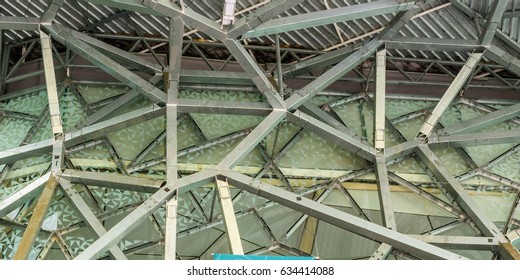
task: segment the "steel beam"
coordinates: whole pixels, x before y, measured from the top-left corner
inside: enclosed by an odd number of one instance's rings
[[[49,172],[44,175],[30,183],[26,186],[1,201],[0,202],[0,217],[3,217],[24,204],[29,200],[35,197],[41,191],[41,187],[49,180],[51,172]]]
[[[44,23],[51,23],[54,19],[56,15],[60,9],[64,2],[64,0],[52,0],[48,5],[42,17],[41,18],[41,22]]]
[[[67,169],[62,172],[61,178],[65,179],[73,183],[78,184],[98,186],[100,187],[117,189],[125,191],[131,191],[145,193],[155,193],[164,185],[164,181],[160,180],[156,180],[112,174],[102,174],[95,172],[80,171],[76,170]]]
[[[76,127],[81,128],[91,125],[97,122],[105,117],[111,113],[124,106],[127,105],[139,95],[138,91],[132,89],[107,105],[97,111],[80,122]],[[160,75],[156,75],[149,79],[148,81],[154,85],[163,80]]]
[[[247,115],[268,116],[272,111],[272,107],[268,103],[260,102],[227,101],[213,100],[180,99],[178,102],[178,107],[179,113],[193,113],[214,114],[237,115]]]
[[[501,65],[508,70],[520,77],[520,59],[510,54],[509,52],[505,51],[497,46],[492,45],[486,49],[485,54],[486,57]]]
[[[230,52],[235,58],[250,77],[259,90],[267,99],[273,108],[281,109],[285,107],[285,102],[270,82],[264,73],[253,59],[249,54],[242,44],[237,40],[226,40],[223,42]]]
[[[324,54],[318,55],[308,59],[289,65],[285,66],[283,69],[283,74],[284,78],[289,78],[296,77],[302,74],[304,74],[316,69],[323,68],[330,65],[337,63],[345,59],[346,56],[361,48],[364,45],[360,43],[356,43],[354,44],[345,46],[336,50],[330,51]]]
[[[231,171],[221,171],[222,175],[234,186],[254,194],[309,215],[323,221],[368,238],[389,244],[400,250],[425,259],[465,259],[464,257],[425,243],[383,227],[366,221],[339,210],[330,207],[313,201],[299,195],[288,192],[262,182],[242,174]]]
[[[518,104],[506,107],[472,119],[450,126],[441,130],[436,133],[442,135],[446,135],[471,132],[477,130],[494,125],[501,122],[520,116],[520,103]]]
[[[515,129],[513,130],[497,131],[487,132],[467,133],[463,134],[443,135],[433,135],[428,138],[428,143],[433,146],[440,147],[465,147],[487,145],[491,145],[509,143],[520,143],[520,129]]]
[[[470,77],[479,61],[480,61],[483,55],[482,53],[475,53],[471,54],[463,67],[457,75],[440,100],[431,114],[421,128],[417,137],[420,138],[427,137],[429,136],[439,120],[441,116],[449,106],[455,97],[459,92]]]
[[[264,139],[286,116],[286,111],[281,111],[275,110],[270,114],[250,133],[218,164],[218,168],[223,169],[231,169],[237,164],[250,152],[255,148],[258,143]]]
[[[70,182],[62,178],[59,181],[61,187],[64,193],[73,206],[77,212],[89,226],[94,233],[98,238],[107,233],[105,228],[82,198],[81,196]],[[109,253],[114,259],[121,260],[128,260],[124,254],[119,247],[116,245],[109,249]]]
[[[460,219],[466,219],[467,215],[463,211],[440,199],[419,187],[390,172],[388,174],[389,179],[404,187],[423,198],[445,210]]]
[[[233,25],[231,30],[226,33],[229,38],[237,38],[241,36],[247,32],[256,28],[260,25],[270,20],[274,17],[288,10],[304,1],[305,0],[281,0],[277,1],[272,1],[268,4],[264,6],[257,9],[251,13],[239,20]]]
[[[244,253],[237,222],[233,206],[231,193],[227,181],[221,180],[215,177],[221,206],[228,239],[230,250],[233,254],[239,255],[243,255]]]
[[[299,111],[294,112],[296,113],[290,113],[286,116],[288,120],[307,129],[336,144],[349,150],[355,154],[371,161],[375,159],[376,149],[364,143],[358,139],[344,133],[314,118]]]
[[[179,16],[170,20],[169,31],[169,61],[168,84],[168,95],[166,117],[166,186],[173,187],[178,179],[178,168],[177,170],[178,160],[177,156],[178,150],[177,136],[178,100],[180,77],[182,50],[182,41],[184,30],[184,23]],[[177,220],[177,194],[166,203],[167,213],[166,221],[165,250],[165,260],[176,260]]]
[[[497,238],[499,242],[505,242],[506,240],[504,236],[492,221],[490,221],[458,181],[450,173],[431,149],[426,145],[423,144],[418,146],[416,150],[417,154],[420,158],[433,173],[459,205],[486,236]]]
[[[432,235],[431,235],[407,235],[418,240],[437,246],[448,249],[476,250],[492,251],[497,249],[500,245],[499,241],[495,238],[483,237],[459,236]]]
[[[178,193],[181,188],[185,191],[208,184],[214,179],[215,173],[214,171],[203,171],[198,173],[178,179],[173,187],[169,186],[164,186],[137,208],[129,214],[102,236],[75,258],[75,260],[80,260],[95,259],[102,255],[107,250],[116,244],[129,233],[137,227],[160,207]]]
[[[495,37],[495,33],[498,27],[502,21],[502,16],[505,10],[508,5],[508,1],[494,1],[491,10],[488,15],[485,26],[482,32],[480,40],[480,44],[484,46],[490,46],[494,37]]]
[[[40,20],[39,18],[29,17],[22,17],[4,16],[0,16],[0,29],[7,30],[24,30],[39,31],[40,27]]]
[[[126,65],[149,74],[154,75],[163,71],[162,66],[158,64],[149,61],[141,57],[131,53],[125,51],[80,32],[71,29],[69,30],[70,34],[84,42],[89,44],[97,50],[111,58]]]
[[[241,38],[251,38],[281,33],[318,26],[353,20],[368,17],[381,15],[389,13],[396,13],[401,11],[408,10],[414,7],[414,3],[409,3],[392,0],[380,0],[382,1],[372,2],[327,10],[313,12],[287,17],[283,17],[270,20],[260,25],[252,30],[245,33]]]
[[[340,62],[297,92],[286,100],[288,110],[295,110],[304,103],[308,101],[318,93],[323,90],[364,61],[374,53],[383,43],[377,38],[371,41]]]
[[[470,52],[481,47],[477,40],[453,39],[448,39],[444,38],[440,39],[436,38],[408,37],[401,36],[397,36],[390,39],[384,40],[385,46],[387,49],[406,50],[438,51],[451,51]]]
[[[73,33],[72,30],[59,25],[50,25],[43,27],[49,32],[53,38],[80,55],[95,65],[99,67],[114,77],[147,97],[151,100],[160,104],[160,105],[164,105],[167,99],[166,94],[142,78],[127,69],[81,40],[77,38]]]
[[[386,125],[385,105],[386,97],[385,99],[386,91],[386,49],[377,52],[376,57],[376,63],[375,100],[374,128],[374,147],[379,150],[383,150],[385,147],[385,123]]]
[[[383,224],[386,228],[397,231],[397,227],[391,199],[390,187],[387,170],[385,158],[382,154],[377,154],[375,160],[375,170],[376,179],[378,190],[379,201]]]
[[[14,260],[24,260],[28,258],[33,246],[39,231],[42,225],[45,218],[45,214],[50,206],[52,198],[54,197],[55,190],[58,183],[57,178],[54,177],[54,171],[50,176],[44,188],[42,193],[39,198],[35,208],[27,226],[17,248],[17,249],[13,257]]]

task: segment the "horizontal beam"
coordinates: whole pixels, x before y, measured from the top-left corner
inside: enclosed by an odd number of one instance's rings
[[[39,18],[29,17],[22,17],[4,16],[0,16],[0,29],[5,30],[27,30],[38,31],[40,28],[40,20]]]
[[[490,145],[512,143],[520,143],[520,129],[513,129],[515,130],[495,131],[488,132],[468,133],[463,134],[443,135],[433,135],[428,138],[428,142],[431,146],[440,147],[466,147],[473,146]]]
[[[117,189],[127,191],[132,191],[146,193],[155,193],[164,185],[164,181],[160,180],[155,180],[112,174],[102,174],[95,172],[89,172],[68,169],[62,172],[61,178],[68,180],[72,183],[86,185]]]
[[[318,26],[353,20],[368,17],[375,16],[407,10],[414,7],[414,3],[409,3],[393,0],[382,0],[374,2],[360,4],[314,12],[306,13],[298,15],[273,19],[266,22],[260,25],[253,30],[245,33],[241,38],[251,38],[281,33]]]
[[[216,114],[239,115],[248,115],[267,116],[272,112],[272,108],[269,103],[257,102],[226,101],[209,100],[181,99],[178,99],[178,113],[193,113]]]
[[[496,249],[500,244],[496,238],[482,237],[460,236],[454,236],[432,235],[407,235],[418,240],[437,246],[444,248],[451,249],[474,250],[482,250],[491,251]]]
[[[417,50],[434,51],[472,51],[481,47],[477,40],[449,39],[445,39],[414,37],[410,37],[398,36],[390,39],[384,40],[385,45],[387,49]]]
[[[461,256],[428,244],[373,223],[364,220],[344,212],[322,204],[296,194],[289,192],[236,172],[230,171],[222,171],[221,174],[228,179],[230,184],[241,189],[308,215],[346,230],[377,241],[389,244],[397,249],[425,259],[466,259]]]

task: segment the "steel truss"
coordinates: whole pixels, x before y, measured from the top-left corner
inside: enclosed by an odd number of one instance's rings
[[[520,76],[520,60],[504,50],[504,44],[516,49],[498,28],[506,7],[503,1],[495,1],[485,18],[457,1],[449,1],[453,6],[476,19],[480,33],[478,38],[444,40],[401,36],[407,23],[446,6],[423,11],[423,1],[380,1],[288,17],[274,17],[304,1],[272,1],[227,29],[189,8],[167,0],[137,1],[84,1],[122,9],[119,13],[86,27],[87,32],[134,11],[164,17],[170,21],[168,38],[156,39],[126,36],[111,37],[143,43],[154,59],[114,47],[101,40],[112,35],[82,33],[53,22],[64,1],[52,1],[41,18],[0,16],[0,35],[6,30],[39,31],[39,38],[35,38],[18,61],[10,61],[10,51],[20,43],[6,44],[0,36],[0,94],[18,82],[44,75],[49,105],[39,118],[3,110],[2,115],[41,123],[43,118],[50,118],[53,138],[0,151],[0,160],[5,174],[15,162],[37,155],[53,155],[49,171],[12,195],[0,201],[0,216],[4,217],[37,201],[27,226],[7,219],[1,224],[24,229],[24,234],[14,256],[15,260],[28,258],[37,236],[48,232],[40,230],[49,206],[59,189],[82,218],[83,224],[52,231],[40,258],[55,241],[67,257],[81,260],[103,258],[126,259],[131,254],[157,246],[164,247],[164,259],[178,259],[177,239],[225,225],[225,229],[215,242],[221,242],[225,232],[231,252],[236,254],[269,252],[281,248],[294,254],[312,254],[320,221],[381,243],[370,259],[386,259],[391,253],[426,259],[466,259],[446,249],[490,250],[503,259],[517,259],[518,252],[511,244],[518,221],[514,217],[518,207],[518,194],[503,231],[487,216],[468,193],[464,180],[476,176],[485,177],[516,193],[520,190],[520,184],[493,172],[491,167],[519,151],[520,129],[487,132],[477,131],[505,122],[518,124],[520,115],[518,103],[497,110],[465,98],[474,89],[505,88],[516,94],[519,79],[498,75],[501,70]],[[305,131],[314,133],[370,163],[367,168],[332,176],[305,189],[298,189],[291,183],[303,176],[285,174],[278,161],[298,140]],[[59,105],[60,83],[69,88],[75,83],[70,76],[71,70],[81,67],[104,71],[131,90],[97,106],[102,108],[91,114],[73,129],[64,132]],[[445,228],[424,235],[410,235],[400,232],[393,203],[391,181],[399,184],[455,216],[458,223],[467,222],[478,236],[438,236]],[[371,40],[320,51],[280,48],[279,33],[332,24],[341,38],[338,22],[385,15],[391,12],[396,14],[383,29],[373,31]],[[447,85],[435,107],[392,120],[387,119],[385,106],[392,84],[423,85]],[[129,164],[124,164],[106,134],[165,116],[166,128]],[[88,186],[140,193],[141,202],[115,211],[130,213],[107,231],[103,223],[110,213],[96,215],[78,192],[78,186],[83,186],[87,198],[97,203]],[[207,139],[190,114],[197,113],[233,115],[252,115],[265,117],[258,125],[214,139]],[[111,175],[75,170],[67,155],[99,144],[106,144],[122,175]],[[342,183],[372,173],[379,199],[382,225],[372,221]],[[204,84],[216,84],[212,89],[250,90],[262,95],[262,102],[246,102],[180,99],[179,92],[184,86],[204,89]],[[177,158],[234,140],[241,140],[220,162],[197,172],[182,170]],[[335,107],[355,102],[366,102],[374,112],[373,131],[364,131],[360,137],[336,114]],[[429,176],[429,182],[444,192],[449,201],[444,201],[412,182],[389,171],[388,166],[410,159],[417,161]],[[277,238],[259,210],[281,205],[302,214],[284,236]],[[251,252],[244,251],[248,237],[240,232],[238,219],[252,215],[272,244]],[[387,56],[391,50],[402,50],[468,52],[463,61],[432,61]],[[124,251],[116,245],[149,218],[162,238]],[[455,148],[473,169],[458,177],[454,177],[432,149],[439,147]],[[474,163],[464,148],[491,144],[516,144],[513,148],[482,166]],[[178,201],[181,194],[189,195],[193,207],[203,218],[198,227],[181,231],[177,229]],[[439,121],[448,108],[456,103],[469,105],[486,113],[480,116],[440,129]],[[86,225],[98,239],[75,257],[63,244],[62,235],[79,229]],[[309,101],[336,83],[353,83],[362,84],[358,95],[342,96],[320,107]],[[178,149],[178,126],[185,119],[203,140],[196,146]],[[243,158],[258,150],[267,163],[253,174],[235,171]],[[419,131],[412,139],[405,139],[394,125],[421,116],[427,118]],[[43,69],[30,74],[21,74],[25,59],[39,43],[43,60]],[[358,215],[350,214],[326,205],[325,198],[337,190]],[[245,192],[264,198],[268,202],[245,211],[233,208]],[[129,175],[165,163],[166,180],[142,179]],[[152,105],[109,118],[119,107],[127,105],[142,94]],[[242,39],[277,34],[275,47],[263,47],[244,44]],[[219,42],[184,41],[185,25],[206,34]],[[219,61],[208,59],[202,50],[203,46],[217,46],[227,51],[227,58]],[[281,128],[290,124],[300,130],[276,152]],[[201,58],[192,65],[205,66],[202,70],[182,69],[187,49],[193,49]],[[256,62],[252,51],[274,52],[277,59],[266,67]],[[145,161],[148,154],[163,140],[166,144],[165,156]],[[402,69],[402,61],[424,63],[426,67],[416,72]],[[445,72],[440,82],[428,81],[433,66]],[[299,248],[292,247],[286,243],[302,227]],[[153,213],[165,208],[164,234]],[[193,191],[209,185],[214,186],[206,193],[213,198],[199,198]],[[155,52],[154,46],[168,44],[168,59]],[[288,79],[312,80],[305,85],[292,87]],[[267,183],[270,169],[283,188]],[[29,90],[1,95],[0,100],[10,100]],[[388,131],[397,135],[398,143],[390,147]],[[266,137],[275,134],[271,151],[266,148]],[[201,205],[204,199],[212,200],[210,213]],[[491,86],[479,84],[479,78],[491,77]],[[76,54],[91,64],[75,65]],[[67,53],[60,54],[53,43],[60,43]],[[295,57],[293,64],[282,63],[283,58]],[[215,205],[220,205],[221,217],[214,216]],[[225,71],[226,67],[240,68],[244,71]],[[235,197],[230,190],[241,190]],[[31,128],[26,139],[35,133]]]

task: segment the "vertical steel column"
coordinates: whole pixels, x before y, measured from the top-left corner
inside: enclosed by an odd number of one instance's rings
[[[374,147],[379,150],[385,149],[385,109],[386,77],[386,49],[376,52],[376,64],[375,97],[375,105],[374,128]]]
[[[234,209],[232,201],[232,197],[227,180],[225,181],[216,178],[217,187],[219,195],[223,216],[225,226],[228,238],[230,249],[233,254],[242,255],[244,254],[243,246],[242,245],[239,231]]]
[[[170,37],[168,89],[167,94],[168,94],[166,114],[166,177],[167,175],[166,184],[169,186],[174,186],[177,180],[177,151],[178,147],[177,142],[177,120],[178,90],[179,86],[182,48],[184,28],[184,23],[179,16],[170,20]],[[177,229],[176,225],[177,207],[177,198],[178,193],[166,202],[166,219],[165,242],[165,260],[176,260],[176,249]]]

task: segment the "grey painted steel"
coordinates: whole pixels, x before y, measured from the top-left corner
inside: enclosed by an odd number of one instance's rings
[[[467,215],[464,212],[450,204],[440,199],[419,187],[390,172],[388,175],[389,179],[408,189],[432,203],[442,208],[460,219],[466,219]]]
[[[314,132],[333,143],[348,149],[355,154],[371,161],[375,159],[376,149],[362,142],[358,139],[344,133],[314,118],[299,111],[294,112],[296,113],[288,113],[287,118],[288,120],[309,130]]]
[[[275,110],[269,115],[231,151],[218,165],[219,168],[225,169],[229,169],[233,168],[237,164],[250,152],[255,148],[258,143],[262,140],[285,118],[286,112],[282,111]]]
[[[430,235],[407,235],[418,240],[437,246],[444,248],[451,249],[474,250],[478,250],[491,251],[496,249],[500,245],[498,240],[495,238],[483,237],[461,236]]]
[[[90,185],[108,188],[112,188],[127,191],[132,191],[146,193],[155,193],[164,185],[164,181],[160,180],[155,180],[112,174],[101,174],[94,172],[81,171],[75,170],[67,169],[62,172],[61,177],[73,183],[85,185]]]
[[[410,50],[438,51],[472,51],[481,47],[477,40],[451,39],[442,38],[442,39],[433,38],[411,37],[397,36],[390,39],[384,40],[385,46],[387,49]]]
[[[177,156],[178,145],[177,141],[178,137],[178,94],[179,90],[182,48],[184,29],[184,23],[179,16],[170,20],[169,25],[169,56],[168,95],[166,115],[166,185],[172,188],[178,179],[178,160]],[[165,251],[164,255],[166,260],[176,260],[177,222],[177,196],[173,196],[166,204],[165,241]]]
[[[467,147],[485,145],[489,145],[509,143],[520,143],[520,129],[512,129],[514,130],[496,131],[488,132],[468,133],[464,134],[442,135],[436,135],[429,137],[428,143],[433,146],[448,147]]]
[[[494,111],[482,116],[467,120],[462,122],[445,128],[436,133],[440,135],[444,134],[448,134],[465,133],[470,132],[494,125],[501,122],[520,116],[520,103],[515,105],[510,106]]]
[[[82,198],[81,196],[70,182],[62,178],[58,181],[64,193],[78,213],[90,227],[97,237],[101,237],[103,235],[107,232],[105,228]],[[109,249],[109,253],[114,259],[121,260],[127,260],[125,255],[117,245],[115,245]]]
[[[374,39],[362,47],[340,62],[310,83],[298,91],[288,99],[286,101],[288,110],[294,110],[310,99],[318,93],[323,90],[364,61],[376,51],[383,43],[378,39]]]
[[[275,202],[309,215],[323,221],[368,238],[373,239],[390,244],[396,248],[422,258],[429,259],[465,259],[464,257],[425,243],[383,227],[366,221],[344,212],[321,204],[296,194],[285,191],[242,174],[231,171],[222,171],[221,174],[228,179],[232,185],[249,192]]]
[[[494,37],[495,37],[495,33],[498,27],[502,21],[502,16],[506,8],[509,4],[508,1],[495,1],[492,5],[491,10],[488,15],[485,26],[482,32],[480,43],[484,46],[490,46]]]
[[[483,55],[482,53],[472,53],[465,64],[446,91],[445,93],[437,105],[419,131],[419,135],[429,136],[439,120],[441,116],[448,107],[470,77],[478,63],[481,59]]]
[[[51,25],[43,27],[49,32],[53,38],[88,60],[119,80],[125,83],[130,87],[137,90],[139,93],[144,95],[154,102],[164,105],[166,101],[166,94],[142,78],[135,74],[84,42],[80,40],[73,35],[70,29],[57,25]]]
[[[35,143],[13,148],[0,152],[0,165],[10,163],[26,158],[47,154],[52,151],[53,139],[46,140]]]
[[[283,69],[283,76],[286,78],[296,77],[302,74],[312,71],[312,70],[325,67],[341,61],[348,55],[357,50],[364,45],[360,43],[356,43],[322,54],[306,60],[289,65],[286,65]]]
[[[41,191],[43,185],[49,180],[51,172],[48,172],[29,184],[23,188],[12,194],[8,197],[0,201],[0,217],[4,217],[12,211],[26,203],[28,200],[33,198],[38,195]]]
[[[70,34],[96,48],[97,50],[115,60],[131,67],[147,73],[153,75],[157,73],[161,73],[163,69],[161,65],[151,62],[141,57],[131,53],[125,51],[80,32],[74,30],[70,30]]]
[[[40,20],[39,18],[31,17],[22,17],[4,16],[0,16],[0,29],[7,30],[26,30],[39,31],[40,27]]]
[[[284,101],[277,91],[270,82],[267,78],[265,74],[258,65],[249,54],[239,41],[235,40],[225,40],[224,43],[230,52],[235,58],[250,77],[259,90],[267,99],[273,108],[278,108],[280,109],[285,107]]]
[[[212,100],[179,99],[178,106],[179,113],[194,113],[215,114],[238,115],[248,115],[267,116],[272,112],[272,108],[269,103],[259,102],[226,101]]]
[[[520,77],[520,59],[512,55],[508,52],[497,46],[492,45],[485,50],[485,56],[490,59],[501,65],[510,71]]]
[[[241,36],[248,31],[254,29],[263,23],[268,21],[274,17],[295,6],[299,4],[305,0],[280,0],[278,1],[272,1],[266,5],[255,10],[247,16],[239,20],[233,25],[231,30],[227,34],[228,38],[236,38]]]
[[[181,83],[200,84],[223,85],[246,85],[248,86],[255,85],[251,79],[250,75],[248,73],[244,72],[218,71],[200,70],[191,70],[181,69],[181,75],[180,79]]]
[[[392,252],[393,248],[391,245],[384,243],[382,243],[376,250],[368,260],[385,260]]]
[[[241,38],[250,38],[263,36],[286,32],[318,26],[347,21],[373,16],[381,15],[389,13],[394,13],[410,9],[414,7],[414,3],[409,3],[393,0],[381,0],[379,1],[354,5],[322,11],[320,11],[287,17],[276,18],[263,23],[251,31],[244,34]]]
[[[506,240],[504,236],[492,221],[490,221],[458,181],[450,173],[431,149],[426,145],[419,145],[416,150],[417,154],[433,173],[460,206],[486,236],[497,238],[500,242],[505,242]]]
[[[104,235],[97,240],[90,246],[77,256],[74,260],[81,260],[96,259],[105,252],[109,248],[116,244],[129,233],[137,227],[161,206],[178,193],[177,190],[181,188],[185,191],[210,183],[216,174],[212,171],[204,171],[178,179],[173,187],[165,186],[160,189],[138,207],[129,214],[113,227]]]
[[[383,224],[386,228],[397,231],[397,226],[395,218],[391,196],[390,187],[386,162],[383,154],[377,154],[375,160],[375,171],[379,202]]]

